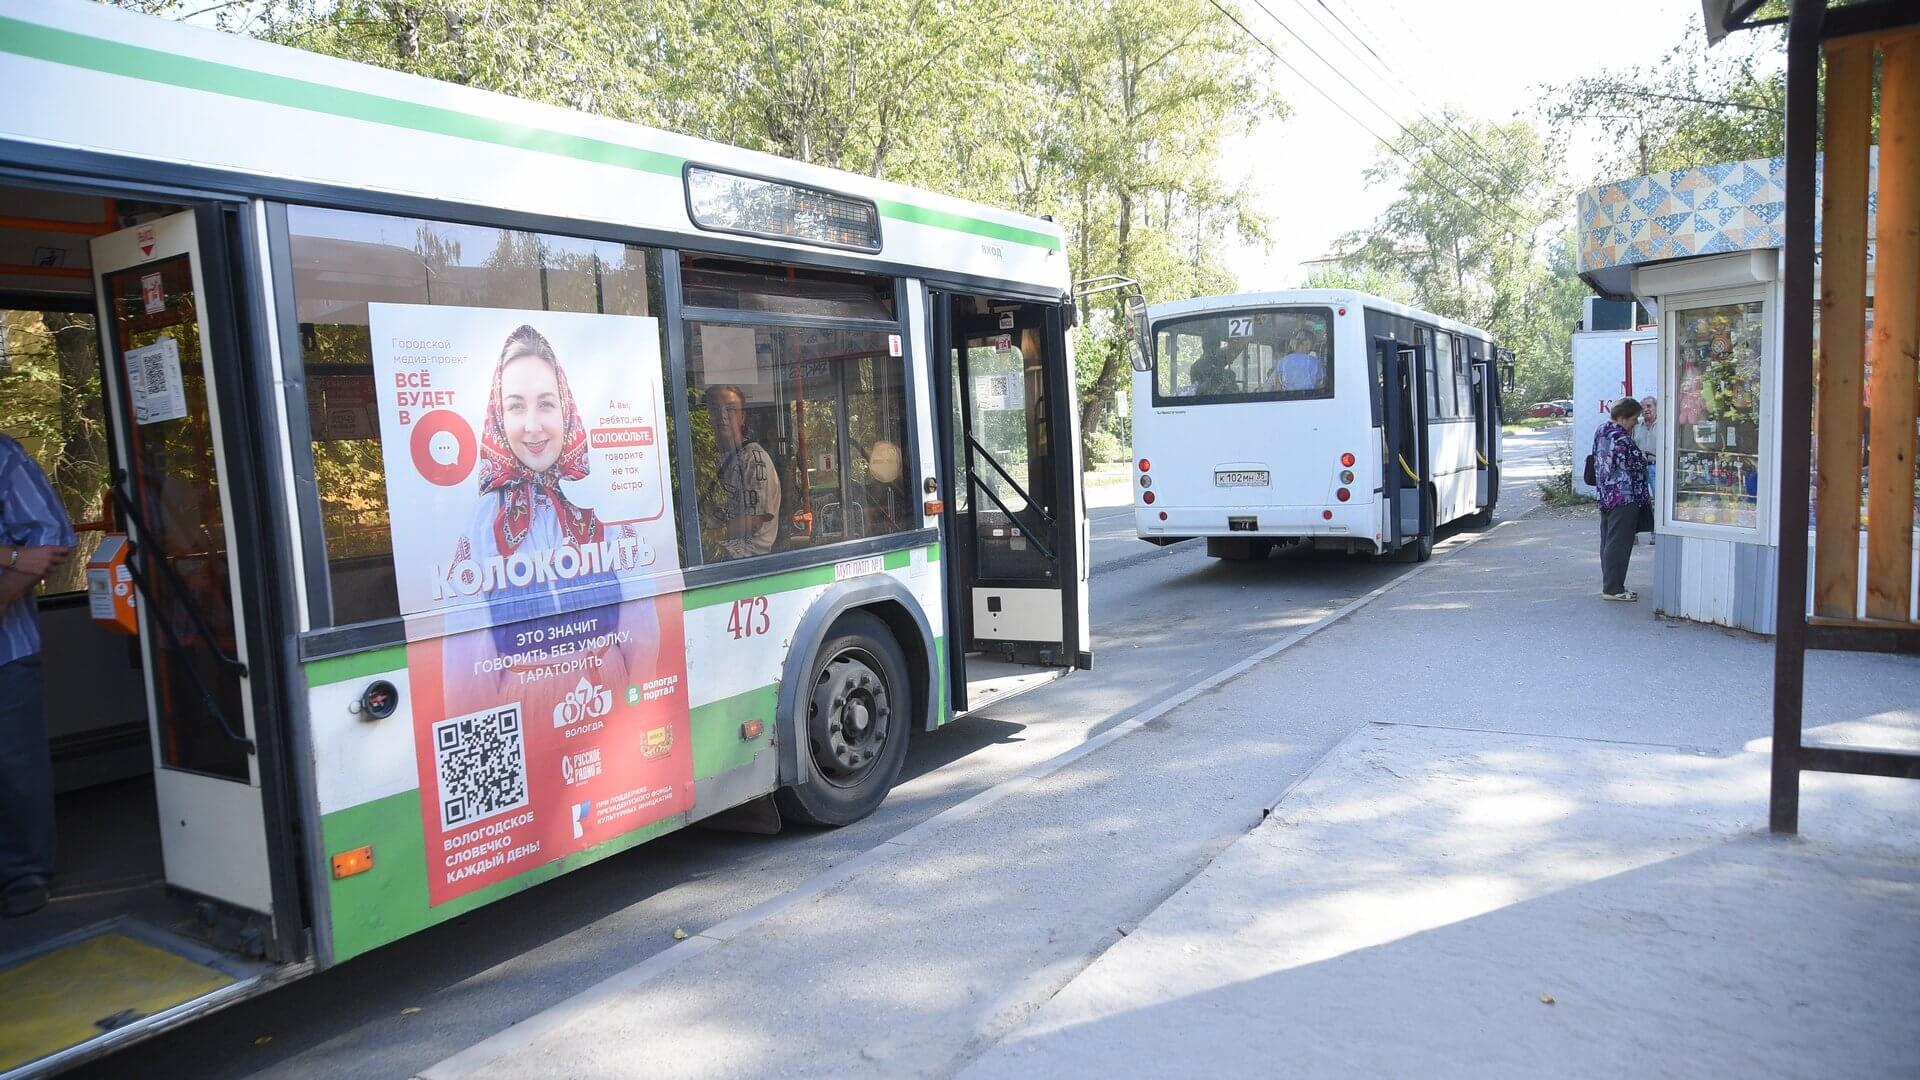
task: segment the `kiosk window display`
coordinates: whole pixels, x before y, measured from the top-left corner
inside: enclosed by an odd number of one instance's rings
[[[1763,300],[1676,307],[1671,314],[1670,335],[1674,383],[1670,474],[1671,520],[1677,523],[1726,526],[1747,530],[1760,528],[1759,502],[1763,488],[1762,423],[1766,330]]]

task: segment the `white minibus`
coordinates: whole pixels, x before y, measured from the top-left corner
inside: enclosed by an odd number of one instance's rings
[[[1437,529],[1462,518],[1490,524],[1500,491],[1500,374],[1511,362],[1486,331],[1373,296],[1344,290],[1301,290],[1206,297],[1153,306],[1149,363],[1134,374],[1134,501],[1138,536],[1158,546],[1205,537],[1209,557],[1244,560],[1263,558],[1277,546],[1303,543],[1348,553],[1397,554],[1420,562],[1431,556]]]

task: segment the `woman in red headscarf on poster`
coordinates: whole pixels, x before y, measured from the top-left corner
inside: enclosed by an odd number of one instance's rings
[[[575,504],[561,485],[588,477],[591,467],[588,433],[561,364],[549,340],[531,325],[522,325],[507,336],[495,368],[480,434],[479,500],[452,557],[456,566],[471,560],[480,565],[582,565],[552,556],[565,546],[581,551],[611,539],[637,543],[638,535],[630,525],[605,526],[591,507]],[[605,670],[607,686],[626,684],[625,662],[639,661],[643,670],[653,665],[659,627],[651,603],[627,604],[616,568],[564,577],[549,573],[517,585],[506,581],[486,594],[492,648],[504,657],[531,651],[579,656],[578,642],[624,628],[640,641],[641,649],[603,650],[603,663],[620,665],[620,671]]]

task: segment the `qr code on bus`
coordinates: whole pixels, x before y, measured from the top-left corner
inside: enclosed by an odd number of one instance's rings
[[[443,831],[522,807],[529,802],[528,781],[520,705],[515,703],[434,723],[432,731]]]

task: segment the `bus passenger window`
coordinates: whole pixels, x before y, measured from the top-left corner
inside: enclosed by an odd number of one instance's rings
[[[1333,397],[1332,312],[1324,307],[1199,315],[1159,323],[1154,388],[1155,404],[1199,404],[1323,398]]]
[[[921,512],[912,502],[906,466],[904,359],[891,355],[890,333],[881,331],[726,325],[720,321],[688,321],[686,332],[687,380],[694,449],[694,484],[704,560],[731,560],[917,528]]]
[[[368,306],[379,303],[581,312],[658,317],[661,311],[661,275],[658,251],[624,244],[451,223],[294,206],[288,209],[290,249],[311,442],[313,476],[329,576],[314,603],[315,626],[342,625],[398,616]],[[667,354],[662,328],[662,363]]]

